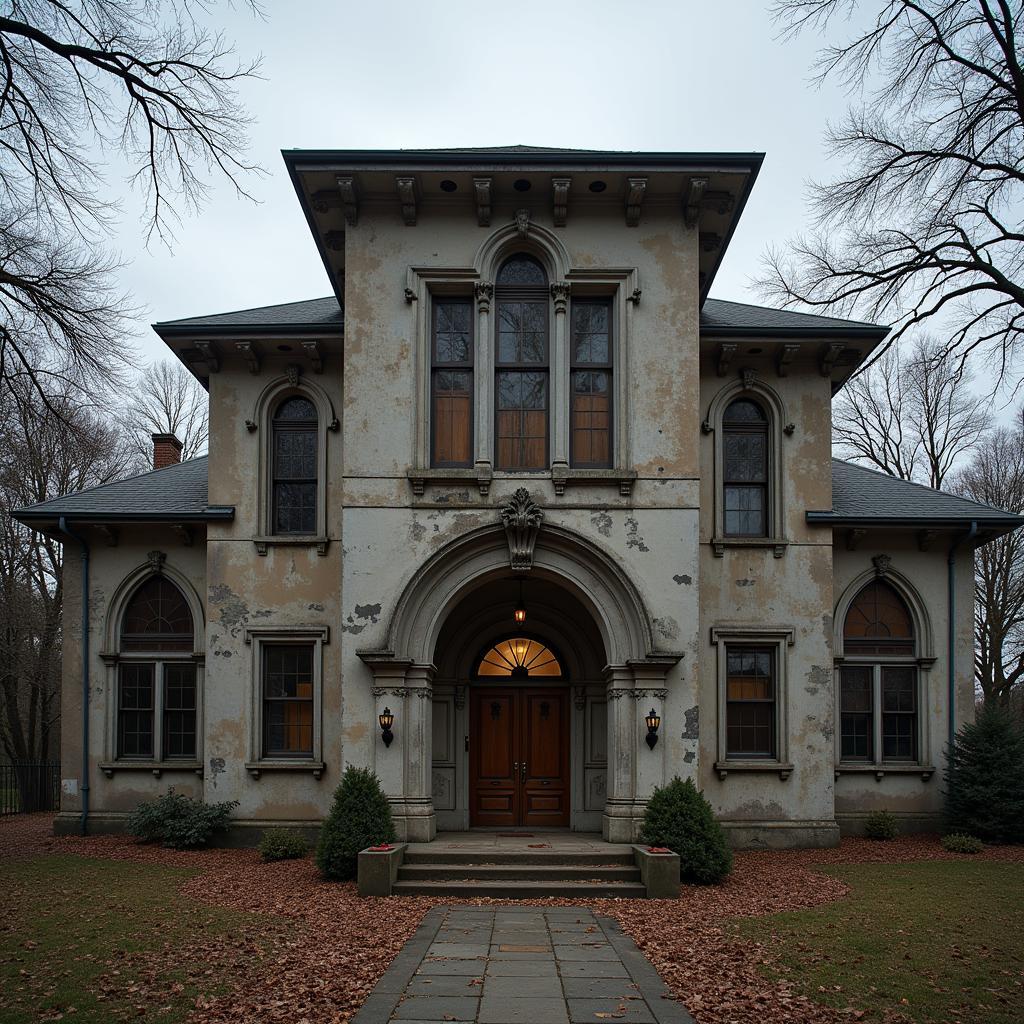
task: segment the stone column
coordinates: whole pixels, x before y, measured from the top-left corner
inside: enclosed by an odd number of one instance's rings
[[[569,404],[569,364],[567,318],[568,303],[571,287],[569,281],[553,282],[550,289],[554,304],[554,332],[549,374],[552,433],[551,460],[553,473],[568,469],[569,443],[568,408]]]
[[[636,744],[634,682],[632,669],[627,666],[611,666],[606,669],[608,728],[608,774],[607,797],[602,824],[602,833],[605,840],[611,842],[633,842],[635,837],[633,825],[636,784]]]
[[[477,331],[475,343],[475,365],[474,398],[476,405],[475,434],[475,467],[478,473],[490,475],[493,461],[491,455],[493,432],[493,348],[490,325],[490,312],[494,286],[488,282],[478,282],[475,286],[477,317]]]
[[[436,818],[432,800],[432,759],[433,665],[411,665],[406,675],[405,713],[407,724],[403,742],[406,842],[430,842],[436,834]]]

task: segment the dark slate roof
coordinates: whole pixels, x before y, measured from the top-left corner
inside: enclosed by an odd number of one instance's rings
[[[107,522],[148,520],[167,521],[229,519],[233,517],[233,508],[226,506],[208,507],[208,492],[207,457],[203,456],[129,478],[95,487],[16,510],[14,516],[25,522],[53,521],[63,515],[70,520]]]
[[[717,299],[707,298],[702,308],[700,318],[701,334],[713,335],[746,334],[793,336],[812,334],[817,337],[824,335],[875,336],[881,337],[888,333],[888,327],[859,321],[841,319]]]
[[[980,529],[1011,529],[1024,524],[1024,517],[923,485],[902,480],[868,468],[838,459],[832,459],[833,507],[831,512],[807,512],[807,521],[843,525],[935,526],[962,525],[976,521]]]
[[[321,298],[156,323],[152,326],[159,335],[165,336],[214,331],[218,332],[287,331],[340,333],[344,328],[344,315],[334,295]]]

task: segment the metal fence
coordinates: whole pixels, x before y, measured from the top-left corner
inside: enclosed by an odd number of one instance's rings
[[[60,784],[60,764],[51,762],[16,762],[12,764],[0,764],[0,816],[21,813],[55,811],[59,810]]]

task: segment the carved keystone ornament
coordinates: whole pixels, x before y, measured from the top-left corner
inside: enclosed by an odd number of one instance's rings
[[[507,502],[499,506],[499,515],[505,530],[509,546],[511,569],[516,570],[531,570],[533,563],[534,549],[543,518],[543,511],[532,499],[525,487],[519,487]]]

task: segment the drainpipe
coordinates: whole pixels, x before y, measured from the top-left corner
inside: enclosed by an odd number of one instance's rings
[[[82,585],[81,608],[82,700],[82,760],[80,790],[81,797],[80,833],[86,836],[89,808],[89,706],[90,686],[89,633],[89,548],[87,542],[80,536],[68,528],[65,517],[60,516],[58,526],[60,532],[77,542],[81,548],[82,566],[81,573]]]
[[[977,521],[972,521],[969,530],[952,542],[948,554],[948,650],[947,654],[948,664],[948,749],[952,751],[956,733],[955,709],[956,685],[956,580],[955,557],[958,548],[976,537],[978,530]]]

